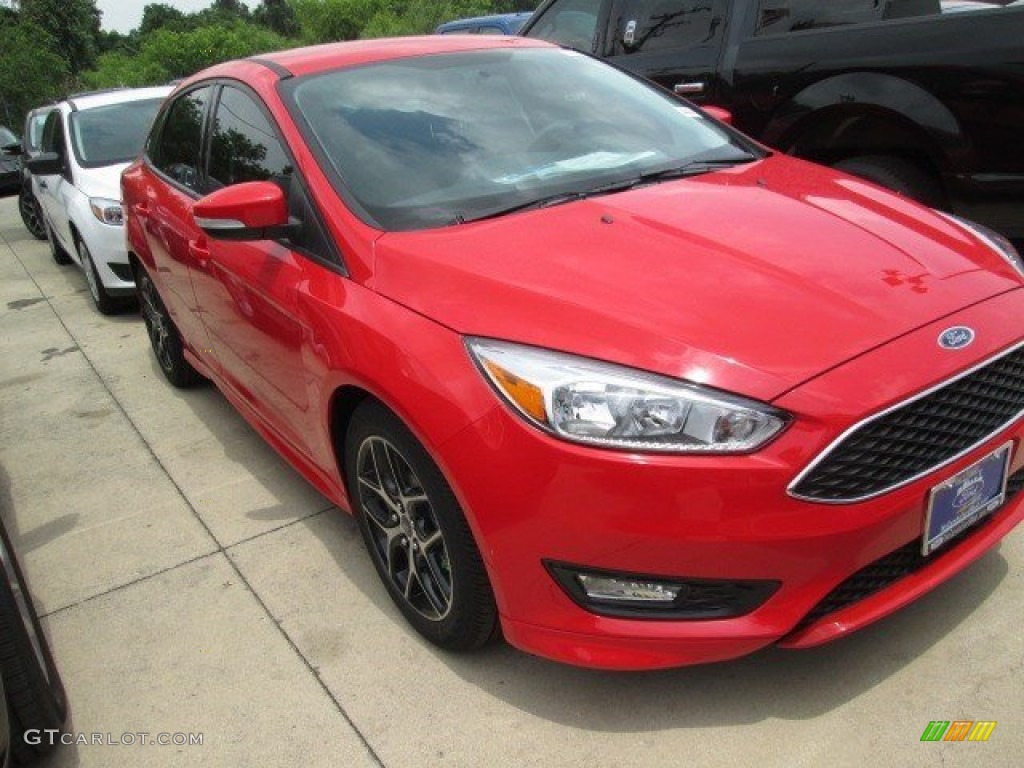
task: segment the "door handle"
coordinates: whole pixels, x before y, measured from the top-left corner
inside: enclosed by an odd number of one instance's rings
[[[47,189],[49,188],[47,182],[45,182],[45,180],[40,179],[39,182],[39,187],[42,189]]]
[[[188,245],[190,257],[196,261],[200,269],[206,269],[212,254],[203,244],[195,240],[191,240]]]
[[[704,93],[706,86],[705,82],[699,81],[693,82],[683,82],[675,84],[673,88],[674,93],[678,95],[698,95]]]

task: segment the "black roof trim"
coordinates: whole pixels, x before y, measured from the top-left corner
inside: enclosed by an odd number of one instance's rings
[[[261,65],[269,69],[273,72],[278,75],[279,79],[283,80],[293,77],[293,73],[280,64],[268,59],[257,57],[252,57],[247,60]]]

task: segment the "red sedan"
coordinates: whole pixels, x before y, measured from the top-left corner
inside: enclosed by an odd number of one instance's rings
[[[432,642],[452,650],[478,647],[498,631],[526,651],[579,665],[624,669],[666,667],[738,657],[772,643],[803,648],[849,633],[910,602],[987,552],[1021,520],[1024,478],[1024,282],[1020,257],[1001,236],[838,173],[772,153],[674,96],[579,54],[524,39],[432,38],[343,43],[222,64],[183,82],[162,107],[143,155],[123,176],[125,226],[146,322],[160,366],[175,386],[209,378],[270,443],[322,492],[356,516],[382,583],[410,623]]]

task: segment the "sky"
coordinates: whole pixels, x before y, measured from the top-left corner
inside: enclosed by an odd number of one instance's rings
[[[187,13],[201,10],[210,6],[213,0],[97,0],[97,6],[102,12],[101,28],[105,30],[127,33],[138,26],[141,20],[144,7],[151,2],[158,2],[175,7],[182,11]],[[245,3],[251,7],[254,3]]]

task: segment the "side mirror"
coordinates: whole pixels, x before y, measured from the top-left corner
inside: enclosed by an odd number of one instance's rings
[[[26,166],[33,175],[43,176],[50,175],[59,175],[64,172],[65,166],[63,158],[56,153],[50,152],[45,152],[31,158],[26,161]]]
[[[22,154],[22,148],[20,142],[12,143],[0,147],[0,152],[8,156],[18,156]]]
[[[242,183],[223,188],[210,194],[193,204],[192,213],[197,225],[212,239],[240,241],[275,239],[294,234],[296,225],[290,219],[284,192],[277,184],[266,181]]]
[[[720,107],[712,106],[702,106],[703,111],[716,120],[730,126],[733,126],[733,114],[728,110]]]

